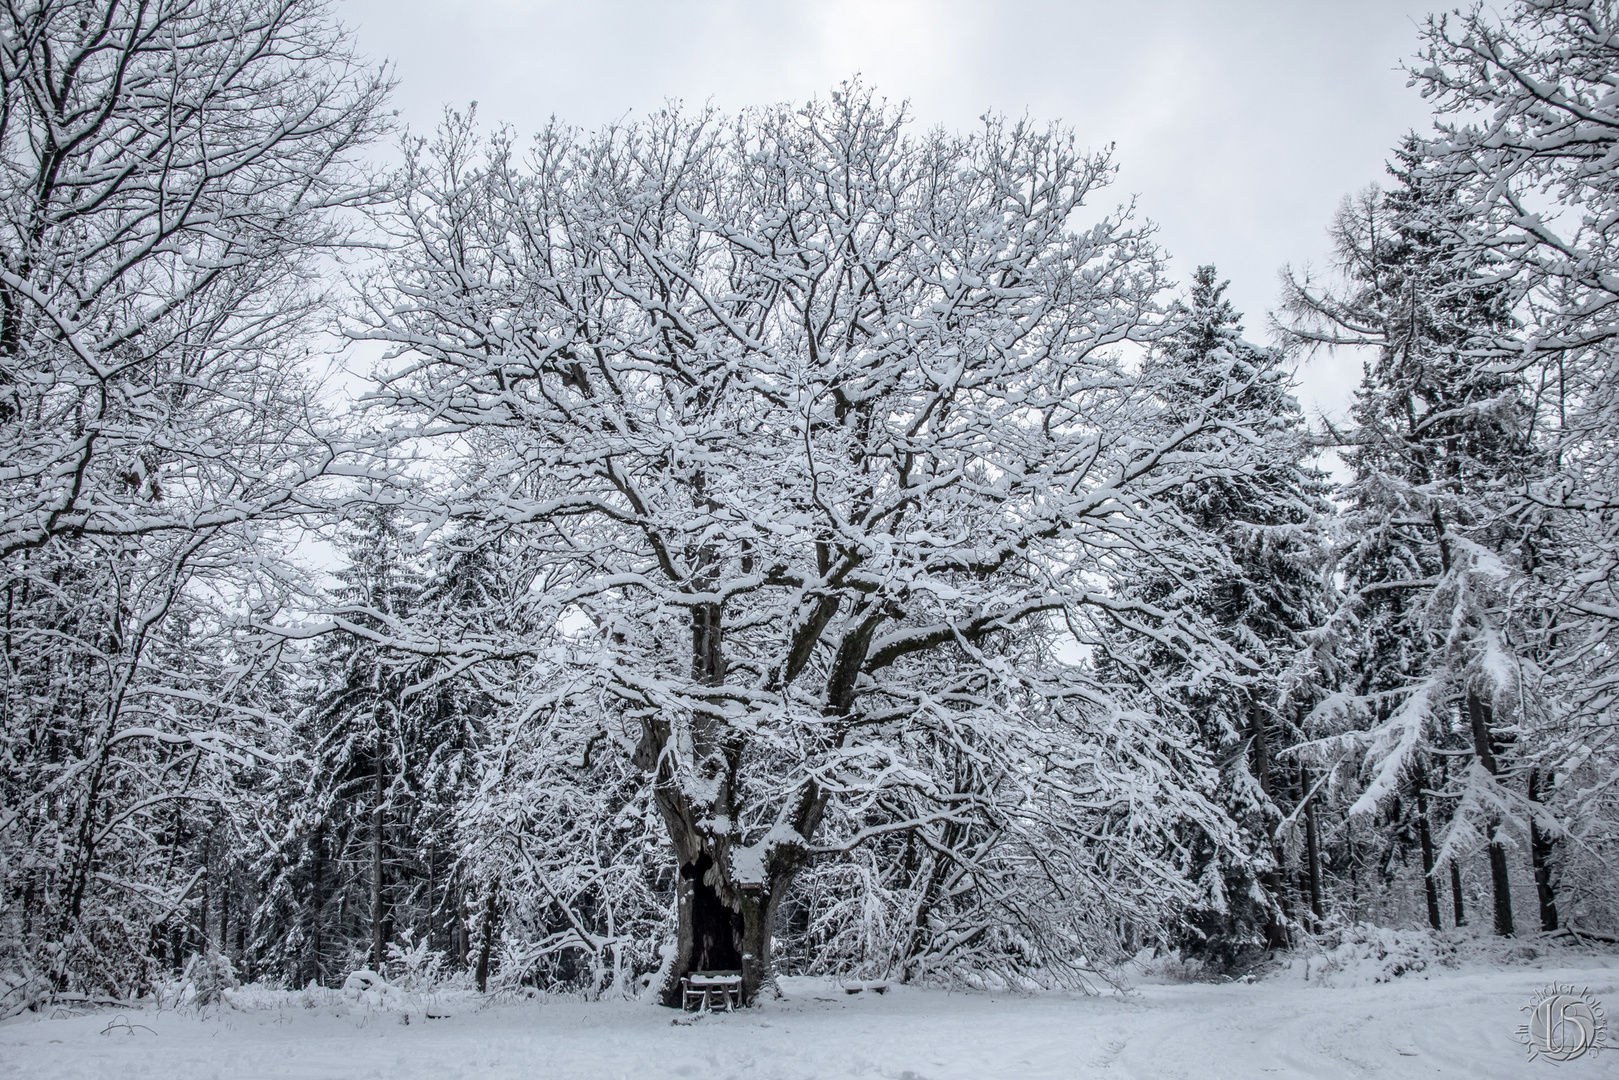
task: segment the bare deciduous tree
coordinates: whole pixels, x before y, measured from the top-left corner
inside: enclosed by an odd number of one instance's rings
[[[266,614],[286,587],[269,530],[274,520],[309,508],[312,480],[353,469],[352,448],[322,416],[299,364],[325,304],[324,261],[353,242],[347,212],[373,193],[353,157],[378,131],[385,80],[358,63],[322,4],[311,0],[33,0],[0,8],[0,556],[7,606],[3,845],[6,907],[17,915],[17,948],[34,961],[47,941],[51,981],[126,991],[138,986],[147,925],[179,913],[189,888],[158,846],[185,830],[183,806],[217,795],[210,770],[254,741],[235,729],[245,658],[220,636],[248,605]],[[119,918],[92,926],[90,896],[117,889]]]
[[[375,391],[412,436],[455,445],[454,482],[423,514],[473,520],[519,544],[546,587],[530,594],[540,635],[523,642],[459,640],[453,649],[534,656],[552,693],[523,703],[528,723],[598,725],[644,768],[678,862],[679,937],[663,992],[690,970],[740,969],[749,1000],[770,977],[774,916],[804,866],[888,836],[913,837],[914,955],[948,959],[1016,920],[1047,920],[1029,967],[1053,971],[1080,955],[1102,925],[1151,924],[1188,894],[1182,829],[1228,842],[1230,823],[1206,798],[1213,777],[1186,737],[1187,719],[1124,649],[1105,670],[1093,662],[1130,631],[1188,658],[1184,678],[1218,681],[1243,665],[1182,603],[1222,556],[1167,498],[1185,481],[1245,470],[1253,437],[1225,382],[1175,425],[1126,346],[1158,333],[1161,268],[1147,232],[1121,216],[1079,224],[1112,165],[1077,151],[1064,131],[991,121],[977,136],[905,135],[904,115],[856,86],[820,102],[727,117],[671,111],[587,137],[552,127],[523,162],[505,135],[480,149],[468,118],[452,117],[434,144],[416,147],[388,225],[400,242],[390,275],[370,292],[367,338],[394,343],[405,362]],[[1146,562],[1177,583],[1168,606],[1126,598],[1112,587],[1123,567]],[[965,897],[979,910],[947,930]],[[413,646],[446,650],[449,633]],[[594,684],[607,703],[581,704]]]

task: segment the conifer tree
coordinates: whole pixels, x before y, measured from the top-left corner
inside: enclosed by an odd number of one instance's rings
[[[1288,297],[1289,331],[1300,345],[1357,345],[1375,348],[1353,407],[1353,428],[1341,437],[1352,479],[1343,492],[1349,505],[1337,566],[1346,586],[1337,618],[1340,682],[1310,719],[1318,749],[1335,768],[1352,760],[1361,764],[1363,787],[1350,812],[1369,816],[1407,796],[1423,810],[1414,830],[1423,849],[1425,902],[1430,923],[1438,920],[1437,865],[1469,853],[1480,834],[1490,860],[1496,930],[1509,935],[1514,928],[1502,806],[1507,801],[1504,746],[1516,724],[1496,717],[1521,713],[1524,634],[1514,632],[1510,595],[1520,566],[1521,530],[1515,527],[1508,495],[1532,460],[1520,380],[1479,367],[1470,360],[1469,345],[1511,329],[1510,292],[1494,279],[1488,253],[1464,245],[1469,218],[1452,184],[1424,173],[1420,144],[1408,138],[1390,170],[1398,186],[1346,200],[1333,232],[1347,286],[1341,293],[1318,293],[1308,281],[1291,280]],[[1471,749],[1474,765],[1444,790],[1430,788],[1435,753]],[[1444,804],[1445,840],[1433,851],[1434,803]]]
[[[425,752],[434,703],[428,695],[409,692],[420,677],[420,662],[391,655],[374,640],[381,628],[402,626],[410,617],[425,585],[411,554],[412,541],[393,506],[377,504],[363,507],[343,533],[341,548],[347,564],[336,573],[341,584],[334,611],[340,630],[319,640],[316,652],[318,675],[308,704],[295,724],[296,751],[304,766],[290,777],[295,789],[286,819],[286,837],[268,865],[267,907],[261,911],[260,940],[296,954],[279,958],[302,978],[328,981],[363,956],[365,964],[382,971],[395,930],[395,908],[409,889],[411,824],[419,796],[416,771]]]
[[[1619,59],[1619,8],[1605,0],[1516,0],[1430,17],[1423,30],[1424,48],[1409,74],[1435,107],[1436,132],[1423,142],[1425,174],[1452,187],[1468,218],[1457,244],[1470,258],[1488,263],[1523,325],[1502,325],[1471,343],[1471,378],[1508,376],[1521,382],[1534,455],[1511,485],[1523,631],[1532,646],[1534,689],[1519,722],[1533,724],[1533,739],[1518,738],[1506,756],[1523,772],[1529,843],[1543,928],[1559,921],[1553,879],[1561,876],[1569,906],[1584,921],[1613,923],[1619,904],[1611,868],[1619,843],[1619,805],[1612,782],[1619,753],[1614,716],[1619,680],[1612,658],[1619,635],[1619,462],[1613,434],[1619,421],[1619,283],[1611,164],[1619,141],[1619,108],[1611,89]]]
[[[1281,352],[1245,342],[1240,321],[1213,266],[1202,266],[1194,273],[1188,297],[1171,311],[1172,329],[1146,365],[1167,402],[1166,423],[1182,423],[1227,384],[1245,387],[1221,406],[1220,415],[1235,423],[1267,418],[1246,432],[1262,449],[1249,471],[1190,482],[1174,496],[1183,513],[1222,546],[1227,561],[1201,585],[1196,601],[1230,646],[1249,660],[1243,678],[1233,683],[1200,683],[1173,658],[1162,658],[1180,672],[1165,681],[1181,689],[1187,711],[1197,717],[1204,749],[1220,769],[1219,794],[1224,808],[1244,830],[1245,850],[1216,858],[1215,849],[1205,848],[1206,903],[1192,914],[1188,950],[1207,953],[1228,966],[1248,947],[1286,945],[1289,897],[1282,872],[1288,861],[1281,829],[1292,786],[1282,751],[1296,741],[1296,716],[1285,710],[1282,680],[1309,630],[1321,621],[1329,598],[1321,571],[1325,555],[1326,479],[1306,460],[1313,453]],[[1143,587],[1146,597],[1162,601],[1168,583],[1148,578]]]

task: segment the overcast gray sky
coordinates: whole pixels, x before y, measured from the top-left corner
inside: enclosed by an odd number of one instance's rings
[[[429,131],[445,106],[478,101],[481,117],[531,133],[552,115],[584,127],[657,108],[669,97],[733,108],[756,103],[806,100],[856,73],[890,99],[908,99],[919,122],[963,130],[988,111],[1065,121],[1092,148],[1116,142],[1121,169],[1115,199],[1138,195],[1140,212],[1158,223],[1178,278],[1205,261],[1218,265],[1254,339],[1264,340],[1265,312],[1276,303],[1278,269],[1285,263],[1323,265],[1328,253],[1325,229],[1341,197],[1381,178],[1390,149],[1404,130],[1429,125],[1428,111],[1399,66],[1417,47],[1417,23],[1443,0],[1000,0],[799,0],[789,3],[735,0],[340,0],[338,11],[370,58],[393,60],[399,81],[394,104],[413,129]],[[1359,378],[1358,358],[1317,358],[1302,373],[1306,406],[1338,410]]]

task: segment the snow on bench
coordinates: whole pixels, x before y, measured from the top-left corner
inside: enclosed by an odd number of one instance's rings
[[[732,1011],[740,1002],[742,979],[740,971],[721,971],[693,972],[680,980],[683,990],[683,1009],[690,1010],[695,1000],[700,1002],[700,1011],[709,1012],[716,1001],[721,1002],[727,1011]]]
[[[886,981],[872,981],[842,982],[841,987],[847,995],[851,995],[869,991],[879,995],[887,992],[890,984]]]

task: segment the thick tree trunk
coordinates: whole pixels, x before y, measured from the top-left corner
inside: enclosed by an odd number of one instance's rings
[[[682,1007],[681,979],[694,972],[738,972],[742,977],[742,1004],[752,1004],[771,981],[771,940],[776,928],[776,912],[792,878],[775,878],[765,886],[727,887],[707,851],[690,863],[682,863],[677,889],[678,927],[674,959],[661,992],[661,1002],[670,1007]]]
[[[681,978],[695,972],[738,971],[742,978],[741,1004],[752,1004],[772,979],[772,941],[775,916],[782,889],[768,891],[760,886],[736,890],[729,902],[710,881],[714,876],[710,859],[705,853],[696,864],[682,865],[678,889],[679,921],[677,952],[668,983],[662,989],[662,1003],[674,1007],[682,1006]]]
[[[773,831],[767,846],[741,853],[738,827],[743,818],[735,802],[743,734],[729,727],[723,715],[698,709],[691,714],[691,766],[711,791],[698,803],[683,784],[665,753],[673,735],[672,719],[659,715],[646,715],[634,761],[653,775],[653,796],[665,823],[678,862],[676,953],[659,996],[664,1005],[682,1006],[681,979],[695,971],[740,971],[742,1005],[752,1004],[772,978],[771,944],[777,910],[804,858],[825,807],[825,796],[814,783],[804,786],[785,838]],[[723,686],[727,672],[723,649],[723,605],[701,602],[691,608],[691,674],[696,684],[713,687]],[[694,585],[703,590],[713,588],[714,553],[700,548],[692,553]],[[868,631],[852,648],[846,642],[835,669],[840,677],[851,662],[858,668],[870,636]],[[847,710],[848,701],[839,701],[831,708]]]
[[[745,1004],[754,1004],[764,987],[773,985],[773,966],[772,943],[775,918],[780,896],[785,890],[784,884],[779,890],[745,889],[742,894],[742,922],[743,926],[741,968],[743,980],[742,998]]]
[[[738,751],[727,743],[722,723],[702,714],[692,719],[693,750],[699,766],[718,782],[714,802],[706,814],[693,807],[673,779],[658,773],[657,802],[667,824],[678,860],[676,957],[660,995],[664,1005],[682,1006],[681,978],[696,972],[738,971],[743,977],[742,1003],[749,1004],[769,977],[771,926],[765,925],[775,910],[760,882],[745,890],[732,880],[728,864],[735,837],[708,827],[708,822],[737,820],[732,800]],[[703,686],[718,686],[724,682],[722,607],[707,603],[691,609],[692,677]],[[670,735],[665,724],[655,724],[646,730],[644,765],[655,768]]]
[[[1497,838],[1501,820],[1493,815],[1486,824],[1494,906],[1494,921],[1496,934],[1510,937],[1514,932],[1514,925],[1505,845]],[[1484,769],[1493,776],[1497,775],[1498,769],[1491,743],[1491,706],[1470,689],[1465,697],[1476,757]]]
[[[1427,915],[1431,927],[1436,930],[1442,929],[1437,883],[1435,879],[1435,867],[1434,849],[1428,812],[1426,769],[1418,759],[1413,766],[1413,784],[1418,812],[1417,827],[1422,858],[1423,876]]]
[[[721,870],[705,844],[693,861],[681,861],[677,886],[677,928],[676,955],[660,994],[662,1003],[675,1008],[683,1005],[680,979],[695,972],[734,971],[742,976],[741,1003],[752,1004],[772,980],[772,939],[777,910],[796,873],[791,870],[777,870],[767,875],[767,882],[736,884]]]
[[[1532,818],[1530,823],[1531,845],[1531,856],[1542,928],[1545,932],[1558,929],[1559,923],[1551,880],[1550,859],[1553,841],[1541,827],[1538,821]],[[1528,798],[1533,803],[1540,803],[1540,770],[1536,768],[1530,770],[1528,782]]]
[[[660,995],[664,1005],[682,1006],[681,978],[695,972],[734,971],[742,975],[741,1003],[751,1004],[772,978],[771,946],[776,909],[796,870],[789,860],[766,853],[761,863],[762,881],[740,880],[731,858],[738,839],[731,830],[740,818],[733,803],[740,750],[719,718],[700,714],[692,718],[693,753],[699,769],[716,783],[712,805],[695,807],[662,761],[672,731],[662,719],[646,723],[638,761],[655,774],[654,793],[678,858],[676,955]],[[691,615],[692,677],[703,686],[722,686],[727,672],[723,652],[723,610],[720,604],[695,605]],[[722,830],[711,827],[715,821],[728,823]],[[698,560],[707,563],[711,557],[704,551]]]

